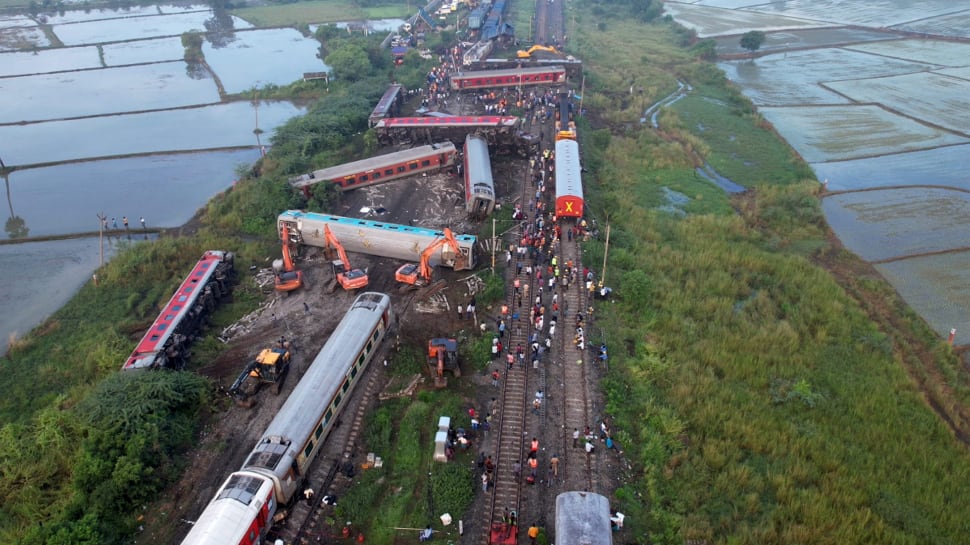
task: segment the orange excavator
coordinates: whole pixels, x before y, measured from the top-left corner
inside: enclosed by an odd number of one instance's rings
[[[303,283],[302,271],[296,270],[291,257],[289,234],[288,228],[284,226],[281,233],[282,241],[282,260],[274,261],[273,266],[275,277],[275,289],[286,294],[301,287]]]
[[[435,239],[422,253],[418,264],[410,263],[401,266],[395,273],[396,280],[405,284],[416,286],[424,286],[431,282],[433,271],[430,265],[430,259],[438,249],[447,244],[454,253],[455,269],[463,269],[463,262],[466,257],[461,253],[461,249],[450,228],[444,228],[444,238]]]
[[[445,376],[445,370],[450,371],[456,377],[461,377],[461,372],[458,357],[457,339],[452,338],[435,338],[428,341],[428,365],[436,388],[443,388],[447,386],[447,380]]]
[[[325,256],[331,261],[336,281],[345,290],[354,290],[365,287],[369,284],[367,273],[361,270],[352,268],[344,248],[330,229],[328,225],[324,225],[324,232],[327,246],[324,249]],[[337,286],[333,285],[331,291],[335,290]]]

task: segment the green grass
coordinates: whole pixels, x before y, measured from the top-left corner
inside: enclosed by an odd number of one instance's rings
[[[232,10],[232,14],[260,27],[276,27],[363,20],[368,19],[403,18],[414,14],[415,6],[409,14],[407,4],[388,5],[363,8],[352,2],[340,0],[314,0],[304,2],[248,7]]]
[[[612,227],[608,283],[615,288],[616,303],[600,309],[595,327],[611,347],[611,372],[606,382],[607,412],[616,419],[618,440],[634,466],[615,495],[617,507],[630,516],[625,541],[680,544],[688,540],[735,544],[792,543],[958,543],[965,541],[968,492],[958,484],[970,476],[970,456],[928,406],[899,361],[891,341],[829,275],[811,263],[811,255],[825,244],[826,232],[810,171],[768,128],[736,92],[721,85],[718,75],[677,46],[683,34],[662,24],[638,25],[614,19],[596,20],[587,9],[570,4],[581,27],[570,30],[586,53],[587,101],[611,112],[602,116],[611,131],[583,131],[589,206],[602,224],[608,216]],[[644,82],[650,102],[669,93],[672,79],[686,79],[696,90],[662,115],[660,132],[630,122],[637,113],[628,92],[631,82]],[[691,176],[694,166],[705,161],[726,176],[755,190],[745,200],[731,200]],[[692,197],[683,219],[657,212],[663,185]],[[904,311],[902,322],[932,350],[939,344],[918,318]],[[604,250],[601,240],[586,244],[584,260],[599,264]],[[947,350],[936,350],[939,367],[952,370],[957,359]],[[875,279],[872,291],[892,290]]]

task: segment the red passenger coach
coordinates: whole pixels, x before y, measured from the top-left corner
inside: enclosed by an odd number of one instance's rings
[[[207,251],[197,263],[151,326],[123,366],[124,370],[151,368],[183,368],[188,356],[188,347],[206,317],[215,307],[217,301],[230,292],[234,271],[232,253],[221,251]]]
[[[561,66],[552,66],[548,67],[539,66],[514,69],[461,72],[454,74],[450,77],[450,85],[452,90],[480,89],[504,87],[512,87],[536,85],[557,85],[566,82],[566,69]]]
[[[378,156],[318,170],[290,180],[292,186],[303,190],[304,194],[309,198],[309,187],[321,182],[332,182],[340,191],[344,191],[391,181],[397,179],[452,166],[456,162],[457,150],[452,142],[442,142]]]
[[[566,217],[579,218],[584,215],[584,203],[578,142],[571,139],[562,139],[555,142],[555,154],[556,216],[560,218]]]

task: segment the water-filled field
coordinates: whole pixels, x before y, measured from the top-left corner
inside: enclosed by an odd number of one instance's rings
[[[933,65],[834,48],[767,55],[754,59],[726,61],[718,64],[731,80],[742,86],[743,91],[755,104],[769,106],[849,103],[849,99],[823,87],[820,83],[839,80],[871,78],[919,72],[933,68]]]
[[[966,37],[970,36],[970,11],[965,11],[949,15],[941,16],[925,19],[918,19],[895,27],[901,30],[925,33],[933,35],[947,36]]]
[[[188,109],[88,118],[79,120],[0,126],[0,142],[4,142],[3,157],[7,164],[26,165],[131,154],[168,152],[179,150],[196,150],[257,145],[254,133],[256,112],[250,102],[235,102]],[[259,127],[267,133],[262,136],[264,144],[270,139],[271,131],[288,119],[299,114],[303,111],[289,102],[261,102],[259,108]]]
[[[786,16],[816,21],[826,21],[839,25],[854,25],[878,28],[903,24],[918,20],[964,12],[968,7],[962,2],[950,0],[876,0],[855,1],[837,0],[785,0],[765,3],[752,2],[747,9],[768,13],[775,13],[781,9]]]
[[[315,39],[305,37],[294,29],[269,29],[238,32],[234,33],[232,40],[217,47],[207,41],[202,48],[208,64],[218,75],[227,93],[238,93],[252,88],[256,80],[262,85],[270,84],[285,85],[302,78],[304,72],[329,71],[328,67],[318,58],[320,43]]]
[[[797,107],[778,107],[762,108],[761,112],[803,157],[807,162],[818,162],[850,159],[932,148],[945,145],[966,143],[970,140],[892,113],[874,105],[846,105],[842,106]]]
[[[911,185],[932,185],[947,186],[970,191],[970,145],[966,144],[905,153],[897,153],[876,157],[844,161],[811,163],[819,180],[827,180],[829,191],[840,191]]]
[[[43,74],[62,71],[102,68],[98,50],[96,46],[40,50],[34,52],[22,51],[0,53],[0,76],[16,76],[34,74]]]
[[[913,187],[848,193],[829,196],[823,202],[823,208],[829,223],[838,234],[846,247],[867,261],[876,261],[941,251],[956,248],[970,247],[970,193],[942,188]]]
[[[106,66],[114,66],[163,61],[180,60],[184,58],[185,49],[179,37],[162,38],[101,45]]]
[[[941,337],[946,338],[951,328],[956,328],[955,344],[962,345],[970,344],[970,315],[967,311],[970,306],[970,292],[967,288],[970,283],[970,253],[964,250],[935,256],[908,259],[877,265],[877,269],[896,289],[908,304],[920,314]]]
[[[820,28],[801,30],[784,30],[767,33],[764,41],[759,49],[760,53],[795,49],[828,47],[871,41],[878,41],[899,39],[896,35],[887,32],[854,28]],[[714,37],[718,55],[732,55],[748,53],[749,52],[740,46],[740,39],[735,35],[723,37]]]
[[[66,45],[76,45],[98,43],[104,43],[169,36],[178,36],[189,30],[206,31],[205,22],[213,17],[210,11],[192,12],[129,18],[124,18],[56,25],[53,30],[55,35]],[[234,17],[234,28],[238,29],[252,27],[247,22]]]
[[[774,14],[699,6],[695,5],[671,3],[665,3],[664,12],[671,15],[681,24],[696,31],[699,37],[707,37],[728,34],[740,34],[752,30],[759,30],[763,31],[798,28],[808,28],[826,26],[832,26],[830,23],[804,20],[779,14]]]
[[[918,39],[896,39],[886,41],[849,45],[846,49],[898,59],[905,59],[928,64],[955,67],[966,66],[970,60],[970,44],[965,43]]]
[[[957,132],[967,133],[970,129],[970,81],[945,75],[925,72],[888,77],[829,82],[825,85],[857,102],[879,104],[888,109],[925,122]]]
[[[187,74],[184,61],[82,71],[19,77],[0,80],[0,92],[7,96],[17,96],[16,100],[0,100],[0,123],[15,123],[23,121],[35,121],[180,107],[219,102],[218,90],[213,80],[194,78]]]

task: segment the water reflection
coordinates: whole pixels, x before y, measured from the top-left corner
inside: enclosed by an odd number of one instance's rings
[[[15,214],[13,207],[10,188],[9,174],[0,160],[0,167],[2,170],[6,189],[6,193],[9,210],[9,216],[5,223],[5,229],[10,239],[25,238],[29,233],[29,228],[27,228],[25,220]]]

